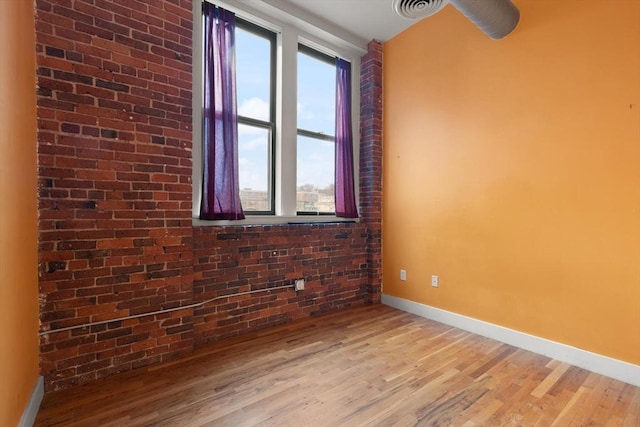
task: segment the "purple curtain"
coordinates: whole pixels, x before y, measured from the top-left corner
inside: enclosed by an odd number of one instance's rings
[[[336,127],[335,140],[336,144],[335,187],[335,208],[336,216],[348,218],[358,218],[355,198],[354,183],[353,150],[352,145],[351,96],[351,63],[337,57],[336,64],[337,73],[336,86]]]
[[[204,93],[203,116],[203,174],[202,197],[200,212],[200,219],[218,219],[235,220],[244,218],[239,195],[238,160],[237,148],[238,144],[237,108],[235,74],[235,14],[203,1],[204,29]]]

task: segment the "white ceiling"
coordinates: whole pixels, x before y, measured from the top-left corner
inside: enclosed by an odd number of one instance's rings
[[[388,40],[418,21],[400,17],[393,11],[392,0],[266,0],[274,6],[279,6],[291,10],[297,9],[313,16],[316,20],[330,23],[339,27],[346,32],[354,36],[354,38],[364,45],[373,39],[383,42]]]

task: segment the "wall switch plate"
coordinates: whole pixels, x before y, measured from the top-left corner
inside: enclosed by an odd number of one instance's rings
[[[437,275],[432,275],[431,278],[431,283],[432,287],[436,287],[436,289],[439,285],[439,279]]]
[[[305,279],[303,278],[299,279],[296,279],[295,282],[295,290],[297,291],[304,290],[305,288]]]
[[[400,271],[400,280],[402,281],[406,281],[406,270],[402,269]]]

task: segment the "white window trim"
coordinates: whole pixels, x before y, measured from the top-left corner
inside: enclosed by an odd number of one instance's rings
[[[311,23],[312,17],[302,15],[271,4],[280,2],[272,0],[268,2],[257,0],[229,3],[217,0],[211,2],[235,13],[240,17],[277,33],[277,65],[278,72],[276,84],[276,144],[275,215],[246,215],[246,219],[237,221],[199,220],[202,178],[202,136],[201,131],[202,109],[202,77],[203,73],[202,48],[202,10],[200,1],[193,1],[193,137],[192,158],[193,162],[192,181],[192,210],[193,224],[198,226],[251,225],[290,223],[351,222],[355,220],[328,215],[314,216],[296,215],[296,168],[289,165],[295,165],[297,157],[297,63],[298,44],[302,43],[321,52],[334,56],[338,56],[351,62],[352,84],[352,108],[354,177],[356,201],[359,197],[360,90],[360,57],[366,53],[364,43],[335,28],[322,27]]]

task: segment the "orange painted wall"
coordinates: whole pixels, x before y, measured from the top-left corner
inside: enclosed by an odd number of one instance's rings
[[[392,295],[479,319],[640,365],[640,2],[636,0],[541,1],[514,0],[522,15],[516,31],[501,41],[492,41],[450,5],[438,15],[422,20],[384,45],[383,258],[383,293]],[[440,275],[440,288],[430,287],[431,274]],[[399,269],[407,269],[407,281],[400,282]]]
[[[0,426],[16,426],[27,404],[38,377],[38,306],[37,221],[35,76],[35,48],[33,6],[32,1],[0,0],[0,241]]]

